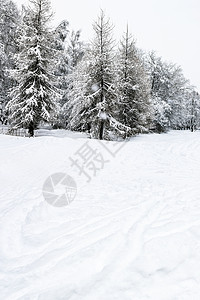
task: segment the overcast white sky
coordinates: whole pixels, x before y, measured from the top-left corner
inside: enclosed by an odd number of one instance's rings
[[[115,26],[114,34],[118,39],[123,33],[128,22],[130,30],[137,41],[137,46],[145,50],[155,50],[159,56],[162,56],[165,60],[174,62],[182,66],[185,76],[200,90],[200,4],[200,0],[67,0],[51,0],[52,6],[55,13],[55,25],[64,19],[68,20],[72,28],[82,30],[82,39],[87,40],[92,38],[92,23],[96,20],[101,8],[104,10]],[[27,0],[14,0],[17,4],[27,3]]]

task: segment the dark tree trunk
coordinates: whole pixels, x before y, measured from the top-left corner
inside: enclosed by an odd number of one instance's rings
[[[103,139],[104,125],[104,120],[101,120],[100,125],[99,135],[99,139],[102,140]]]
[[[86,129],[90,134],[91,128],[91,123],[87,123],[86,125]]]
[[[29,136],[32,137],[34,136],[34,127],[33,122],[30,122],[28,129]]]

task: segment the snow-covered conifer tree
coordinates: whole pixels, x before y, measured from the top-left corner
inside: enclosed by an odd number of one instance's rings
[[[150,84],[144,65],[143,59],[140,51],[136,48],[135,43],[132,37],[128,31],[128,25],[127,30],[120,44],[119,52],[117,60],[117,74],[116,78],[117,96],[117,105],[118,109],[117,113],[119,121],[126,126],[129,130],[125,134],[129,133],[129,135],[145,131],[148,131],[152,115],[152,108],[149,100],[150,98]]]
[[[95,22],[93,26],[95,33],[95,37],[90,48],[86,51],[86,55],[83,57],[83,61],[77,70],[74,81],[74,87],[71,95],[72,111],[69,120],[69,128],[74,129],[83,129],[81,130],[89,129],[92,137],[99,139],[107,139],[109,134],[111,115],[115,98],[114,85],[115,73],[113,60],[114,62],[113,46],[112,31],[113,27],[106,18],[104,13],[102,10],[97,22]]]
[[[49,0],[30,0],[30,6],[25,10],[21,28],[20,45],[19,53],[17,57],[17,65],[18,69],[17,76],[18,84],[17,88],[13,90],[11,100],[8,104],[8,108],[10,112],[9,120],[10,120],[12,127],[19,128],[21,127],[28,128],[31,136],[34,134],[34,130],[41,121],[48,122],[52,120],[52,113],[55,113],[56,109],[54,79],[53,74],[55,63],[55,51],[53,34],[49,26],[49,21],[51,20],[52,14]]]
[[[69,93],[73,87],[71,78],[74,71],[78,63],[81,59],[83,55],[83,44],[80,40],[80,31],[75,32],[74,30],[71,31],[69,27],[69,23],[65,20],[60,23],[60,24],[55,31],[55,44],[58,51],[59,57],[55,71],[55,73],[57,80],[57,86],[60,90],[62,94],[62,97],[60,97],[59,106],[59,112],[57,121],[56,126],[65,128],[68,118],[69,114],[68,103],[69,99],[68,97]]]
[[[19,19],[20,21],[20,16],[17,8],[13,1],[4,0],[0,0],[0,122],[4,125],[7,121],[7,112],[5,108],[9,100],[9,91],[15,84],[15,79],[10,75],[10,70],[15,68],[15,63],[14,56],[17,51],[16,32],[18,27]]]
[[[74,73],[78,64],[81,60],[84,54],[84,48],[83,43],[80,39],[80,30],[76,31],[72,30],[69,35],[67,40],[65,53],[66,63],[65,67],[66,69],[65,83],[65,87],[63,96],[61,100],[61,116],[63,120],[63,126],[66,127],[70,114],[71,110],[69,109],[70,103],[70,96],[73,91],[74,87],[73,79]]]
[[[57,78],[57,87],[62,90],[64,89],[65,91],[66,87],[66,83],[67,79],[66,79],[68,72],[68,61],[66,51],[66,41],[69,34],[69,25],[68,21],[64,20],[56,27],[54,35],[55,43],[55,47],[57,51],[57,64],[55,68],[54,73]]]

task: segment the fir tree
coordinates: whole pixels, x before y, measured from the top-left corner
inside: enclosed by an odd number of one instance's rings
[[[17,65],[18,69],[17,76],[18,84],[17,88],[12,91],[12,99],[8,104],[8,108],[10,112],[9,119],[13,128],[28,128],[30,135],[33,136],[35,130],[41,121],[48,122],[52,120],[52,113],[56,111],[54,79],[53,74],[53,68],[55,65],[55,56],[54,37],[52,32],[49,28],[49,21],[51,20],[52,14],[50,4],[48,0],[30,0],[31,6],[25,9],[21,30],[20,45],[19,53],[17,59]]]

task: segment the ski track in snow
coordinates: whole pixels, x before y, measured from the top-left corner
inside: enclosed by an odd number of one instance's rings
[[[172,131],[167,134],[159,134],[140,135],[130,140],[113,159],[96,140],[88,140],[84,134],[61,131],[38,131],[36,138],[25,138],[0,135],[0,187],[0,300],[148,300],[200,300],[200,184],[200,132]],[[42,194],[42,186],[47,177],[58,172],[69,173],[78,183],[78,193],[74,201],[67,207],[55,208],[46,203]],[[110,161],[88,184],[84,175],[80,176],[75,168],[71,167],[69,159],[87,140],[92,148],[96,148]]]

